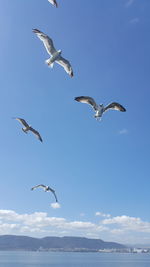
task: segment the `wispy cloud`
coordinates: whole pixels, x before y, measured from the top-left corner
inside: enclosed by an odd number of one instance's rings
[[[136,17],[130,20],[131,25],[132,24],[137,24],[139,22],[139,18],[137,17]]]
[[[119,130],[118,134],[119,133],[121,135],[128,134],[128,130],[124,128],[124,129]]]
[[[134,0],[128,0],[125,5],[127,8],[131,6],[133,4]]]
[[[81,212],[83,213],[80,213],[80,216],[83,217],[85,216],[85,213]]]
[[[106,214],[98,211],[95,213],[95,216],[97,216],[109,218],[112,216],[110,214]]]

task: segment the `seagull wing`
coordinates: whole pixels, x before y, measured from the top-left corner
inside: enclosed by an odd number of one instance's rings
[[[57,196],[56,195],[55,190],[49,187],[49,192],[50,190],[53,194],[55,198],[56,202],[58,202]]]
[[[58,5],[56,1],[57,0],[48,0],[51,4],[57,7],[58,7]]]
[[[53,192],[56,202],[58,202],[58,201],[55,191]]]
[[[25,120],[21,118],[13,118],[17,120],[26,127],[30,127],[29,126]]]
[[[40,187],[45,188],[46,186],[42,184],[35,186],[30,189],[33,190]]]
[[[104,108],[104,112],[110,109],[117,110],[123,112],[127,111],[126,110],[123,106],[116,102],[113,102],[109,104]]]
[[[79,102],[84,103],[91,105],[94,110],[97,110],[97,105],[95,101],[92,97],[86,96],[82,96],[78,97],[75,97],[75,100]]]
[[[61,65],[68,74],[72,77],[73,77],[74,73],[73,75],[73,70],[69,61],[65,59],[61,56],[55,61],[60,65]]]
[[[37,132],[34,128],[30,127],[30,129],[37,137],[42,143],[43,141],[38,131]]]
[[[54,47],[52,39],[50,37],[39,30],[37,29],[33,29],[33,31],[37,36],[43,43],[48,53],[48,54],[53,55],[56,51],[55,47]]]

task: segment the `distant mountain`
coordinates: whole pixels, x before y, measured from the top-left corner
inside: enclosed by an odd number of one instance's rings
[[[0,235],[0,250],[28,250],[35,251],[40,250],[71,251],[96,251],[100,249],[121,249],[125,248],[125,246],[118,243],[112,242],[104,242],[103,240],[99,239],[91,239],[80,237],[54,237],[34,238],[26,236],[6,235]]]

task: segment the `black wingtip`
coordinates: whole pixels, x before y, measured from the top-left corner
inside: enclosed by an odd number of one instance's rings
[[[75,97],[74,100],[78,102],[79,102],[81,97]]]
[[[122,105],[121,110],[122,112],[126,112],[126,110]]]
[[[36,33],[40,33],[40,31],[39,30],[35,28],[36,29],[32,29],[33,32]]]
[[[73,70],[70,74],[70,77],[73,78],[74,76]]]

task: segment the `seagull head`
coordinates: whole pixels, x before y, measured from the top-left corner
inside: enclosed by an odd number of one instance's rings
[[[103,104],[99,104],[99,112],[102,116],[102,114],[104,110],[104,105]]]
[[[49,185],[48,187],[47,185],[44,190],[47,191],[51,190],[50,189]]]
[[[58,50],[58,53],[61,54],[62,52],[62,50]]]

